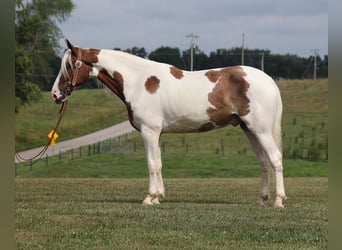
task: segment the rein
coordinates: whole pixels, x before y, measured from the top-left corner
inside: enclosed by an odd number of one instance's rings
[[[57,122],[49,139],[49,140],[40,152],[34,156],[30,158],[25,158],[20,155],[16,150],[15,157],[18,161],[18,162],[23,161],[32,161],[36,162],[40,159],[41,159],[48,149],[51,144],[51,142],[53,139],[56,132],[65,113],[65,112],[67,105],[67,101],[64,101],[58,113],[58,118]],[[75,69],[73,70],[73,74],[72,78],[71,83],[73,89],[76,85],[77,80],[79,71],[82,65],[81,57],[82,55],[82,50],[80,49],[79,51],[77,60],[75,62]]]
[[[58,113],[58,119],[56,124],[53,130],[53,132],[49,140],[40,152],[34,156],[30,158],[25,158],[20,155],[19,152],[16,152],[15,154],[15,158],[19,161],[17,162],[24,161],[30,161],[34,160],[35,162],[42,158],[51,144],[51,142],[53,139],[56,132],[59,127],[61,121],[65,113],[65,112],[67,105],[67,101],[66,101],[64,102],[63,102],[62,106]]]

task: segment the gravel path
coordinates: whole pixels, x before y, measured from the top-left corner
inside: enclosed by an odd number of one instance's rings
[[[86,135],[72,139],[59,142],[56,142],[55,146],[50,146],[46,152],[43,156],[47,155],[51,156],[59,154],[59,152],[64,152],[72,149],[73,148],[78,148],[78,147],[96,143],[104,140],[117,137],[131,132],[136,130],[130,125],[129,120],[124,122],[120,123],[111,127]],[[42,147],[20,152],[18,153],[24,158],[30,158],[36,155],[42,150],[43,146]],[[16,158],[15,161],[17,163],[19,162]]]

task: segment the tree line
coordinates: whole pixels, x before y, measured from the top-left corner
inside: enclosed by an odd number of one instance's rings
[[[15,76],[16,112],[21,105],[40,99],[40,90],[50,90],[52,84],[59,71],[61,58],[57,56],[59,47],[58,40],[63,37],[61,32],[57,24],[66,20],[71,14],[75,6],[71,0],[34,0],[30,1],[16,0],[15,35],[16,39],[15,62]],[[254,49],[245,48],[244,51],[244,64],[258,68],[263,70],[274,78],[299,79],[313,77],[313,56],[307,57],[302,57],[292,54],[273,54],[270,50]],[[218,49],[208,54],[204,53],[199,47],[194,47],[194,70],[198,70],[223,67],[237,65],[241,65],[241,48],[235,47],[228,49],[224,48]],[[142,47],[133,47],[129,49],[124,49],[123,51],[148,59],[171,64],[183,70],[189,70],[190,66],[190,49],[182,51],[178,47],[162,46],[149,53]],[[317,77],[322,78],[328,77],[328,54],[323,57],[317,56]],[[98,87],[98,84],[94,80],[85,85],[87,88]],[[117,50],[122,50],[119,48],[113,48]]]
[[[305,78],[313,78],[313,56],[307,57],[300,57],[294,54],[287,54],[283,55],[279,54],[272,54],[270,50],[252,49],[244,48],[244,64],[246,65],[255,67],[263,70],[274,78],[298,79]],[[228,49],[222,48],[212,52],[207,55],[197,47],[194,48],[194,70],[200,70],[212,68],[217,68],[237,65],[241,65],[241,48],[235,47]],[[189,70],[190,66],[190,49],[181,52],[179,48],[174,47],[162,46],[148,54],[144,48],[132,47],[134,48],[123,50],[127,52],[141,57],[160,62],[168,63],[184,70]],[[323,78],[328,77],[328,54],[323,57],[317,56],[317,77]]]

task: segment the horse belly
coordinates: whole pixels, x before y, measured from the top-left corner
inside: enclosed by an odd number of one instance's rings
[[[179,117],[176,119],[171,120],[169,119],[164,119],[163,122],[163,127],[162,132],[167,133],[183,133],[200,132],[202,127],[206,124],[210,123],[208,117],[206,116],[182,116],[184,117]],[[215,126],[211,126],[212,129]]]

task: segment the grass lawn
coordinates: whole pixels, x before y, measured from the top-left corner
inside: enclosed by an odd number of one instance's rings
[[[258,207],[255,203],[258,192],[259,178],[209,178],[165,179],[166,197],[161,205],[149,207],[140,205],[147,191],[147,179],[24,179],[16,178],[16,235],[17,249],[217,249],[326,249],[328,238],[328,185],[327,178],[285,178],[288,199],[285,203],[285,209],[273,209],[274,185],[271,189],[271,202],[265,207]]]

